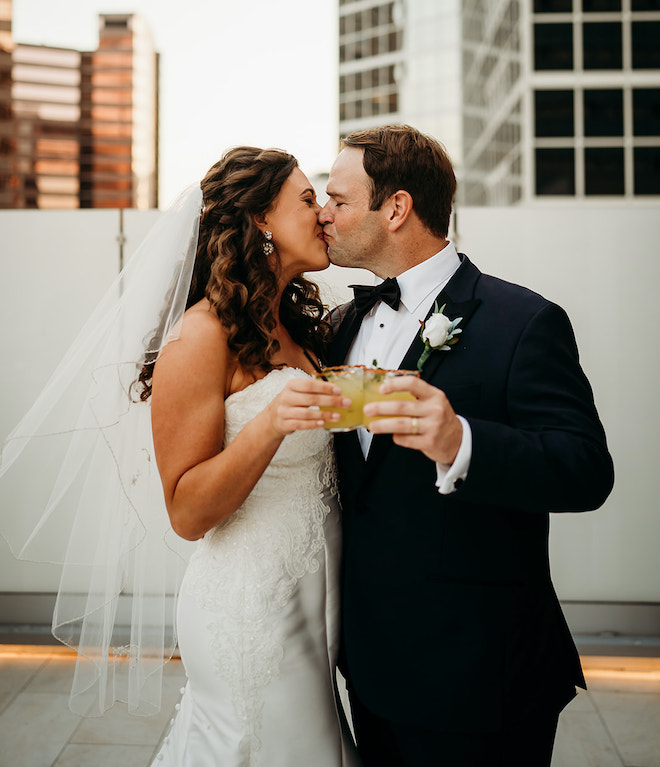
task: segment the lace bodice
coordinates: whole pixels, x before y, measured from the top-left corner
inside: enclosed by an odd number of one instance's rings
[[[252,492],[251,496],[288,498],[295,489],[297,479],[308,483],[314,473],[321,455],[329,451],[330,438],[329,433],[321,429],[294,432],[286,437],[266,470]],[[308,378],[305,372],[296,368],[284,368],[270,371],[267,375],[244,389],[228,397],[225,403],[225,447],[231,442],[250,420],[256,416],[282,389],[290,378]]]

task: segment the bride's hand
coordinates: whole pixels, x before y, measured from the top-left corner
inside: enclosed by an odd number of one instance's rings
[[[320,410],[321,407],[339,410],[350,406],[350,400],[342,396],[339,387],[323,380],[302,378],[288,381],[281,393],[271,402],[267,409],[271,427],[277,436],[282,437],[297,430],[307,430],[322,427],[327,422],[335,422],[339,420],[340,414],[331,410]]]

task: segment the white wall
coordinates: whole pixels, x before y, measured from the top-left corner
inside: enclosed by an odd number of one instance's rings
[[[0,380],[0,442],[4,439],[28,409],[105,291],[118,273],[120,260],[120,213],[116,210],[70,211],[0,211],[0,359],[3,365]],[[4,540],[0,535],[0,592],[56,592],[59,581],[59,567],[15,560]],[[155,216],[154,210],[141,213],[126,211],[124,256],[128,258]],[[18,508],[2,508],[0,514],[11,515],[22,513]],[[26,482],[38,481],[38,477],[26,478]],[[0,614],[0,623],[7,619]]]
[[[551,541],[553,575],[562,600],[660,601],[659,513],[660,477],[656,464],[660,449],[660,411],[657,404],[660,357],[658,347],[660,271],[660,211],[656,208],[562,208],[461,209],[457,218],[458,244],[482,270],[533,288],[565,307],[573,321],[584,367],[592,383],[614,457],[617,475],[615,491],[602,510],[584,515],[553,515]],[[0,438],[4,438],[27,408],[116,271],[119,258],[119,215],[117,211],[0,211],[0,358],[3,362],[0,380]],[[14,561],[4,540],[0,539],[0,592],[54,592],[58,584],[56,568]],[[348,282],[369,282],[368,272],[333,269],[318,276],[328,300],[339,303],[349,297]],[[156,213],[128,211],[124,213],[124,259],[128,258]],[[20,509],[0,509],[0,514],[20,514]]]

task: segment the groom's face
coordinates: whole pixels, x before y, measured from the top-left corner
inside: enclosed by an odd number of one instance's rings
[[[328,201],[319,214],[319,221],[323,225],[330,261],[340,266],[366,268],[378,274],[379,255],[385,246],[387,230],[382,211],[373,211],[369,209],[371,192],[370,180],[363,166],[363,149],[348,147],[340,152],[330,172],[327,187]]]

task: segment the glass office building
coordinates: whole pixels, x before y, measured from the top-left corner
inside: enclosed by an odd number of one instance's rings
[[[340,121],[346,132],[365,123],[372,124],[388,119],[399,112],[399,94],[398,81],[403,60],[400,3],[390,2],[372,5],[365,10],[363,2],[352,3],[340,0],[341,9],[340,14]]]
[[[81,97],[83,109],[81,124],[81,207],[144,208],[157,207],[158,163],[158,57],[154,50],[149,30],[141,17],[131,14],[100,15],[99,46],[95,52],[84,54]]]
[[[390,122],[408,122],[442,140],[455,164],[459,178],[458,203],[477,205],[504,205],[535,201],[627,199],[641,202],[660,194],[660,1],[656,0],[395,0],[385,3],[366,0],[339,0],[340,133]]]
[[[74,50],[18,44],[13,51],[11,102],[13,125],[13,165],[11,177],[11,188],[16,199],[15,207],[38,208],[77,208],[79,200],[80,155],[79,146],[81,54]]]
[[[158,206],[158,59],[147,27],[140,17],[132,14],[109,14],[99,16],[99,46],[95,52],[82,52],[72,49],[16,43],[11,35],[11,0],[0,0],[0,208],[150,208]]]
[[[651,0],[535,0],[531,28],[530,57],[532,61],[530,105],[533,148],[529,159],[534,168],[532,194],[539,196],[613,197],[640,198],[660,195],[660,2]]]

